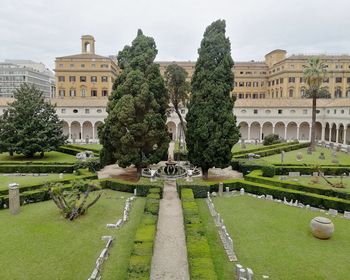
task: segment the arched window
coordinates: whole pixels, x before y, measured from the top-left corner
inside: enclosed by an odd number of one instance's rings
[[[305,90],[306,89],[302,88],[300,93],[301,97],[301,98],[305,98]]]
[[[342,97],[342,93],[341,88],[337,87],[339,88],[336,88],[335,93],[335,98],[341,98]]]
[[[293,89],[289,89],[289,98],[293,98],[294,94],[294,93]]]
[[[86,95],[86,88],[82,88],[81,91],[81,97],[85,97]]]
[[[348,90],[347,88],[346,97],[349,98],[350,98],[350,87]]]

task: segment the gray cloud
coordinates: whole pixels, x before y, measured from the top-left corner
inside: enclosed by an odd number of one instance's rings
[[[114,0],[31,0],[2,0],[0,14],[0,59],[13,58],[30,59],[43,62],[52,68],[56,57],[80,52],[80,36],[85,33],[95,36],[97,53],[102,55],[115,54],[134,39],[138,28],[142,28],[145,34],[155,38],[158,48],[158,60],[195,60],[200,41],[206,26],[216,19],[221,18],[227,21],[227,34],[231,39],[233,59],[237,61],[252,60],[262,60],[266,53],[277,48],[284,48],[290,53],[350,53],[350,20],[346,12],[350,9],[350,2],[346,0],[334,0],[330,2],[325,0],[263,0],[218,0],[214,1],[204,0],[179,0],[175,1],[165,0],[130,0],[126,1]]]

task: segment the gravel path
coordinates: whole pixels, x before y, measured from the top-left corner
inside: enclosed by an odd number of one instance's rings
[[[189,278],[186,243],[185,242],[185,237],[183,221],[183,217],[180,199],[178,197],[174,181],[165,181],[163,198],[160,202],[160,208],[157,233],[153,257],[152,259],[151,280],[188,280]]]

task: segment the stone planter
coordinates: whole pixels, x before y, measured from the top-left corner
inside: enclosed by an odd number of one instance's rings
[[[318,238],[321,239],[329,239],[332,235],[334,231],[334,225],[330,219],[323,217],[316,217],[312,219],[310,223],[310,227],[313,235]]]

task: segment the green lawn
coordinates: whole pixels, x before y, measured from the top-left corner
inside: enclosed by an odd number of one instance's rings
[[[199,209],[200,218],[203,224],[207,238],[210,248],[215,268],[216,273],[218,277],[218,280],[226,280],[233,279],[232,275],[234,264],[229,261],[225,252],[223,249],[221,241],[214,223],[213,219],[209,213],[207,204],[204,199],[195,199]]]
[[[315,187],[325,189],[331,189],[336,191],[345,192],[349,192],[350,194],[350,177],[346,176],[345,178],[344,176],[342,181],[345,186],[345,188],[335,188],[330,186],[323,178],[319,177],[319,179],[318,183],[312,183],[312,181],[314,177],[288,177],[288,179],[281,182],[294,182],[309,186],[310,187]],[[336,178],[328,178],[326,179],[330,181],[333,183],[338,183],[341,181],[340,177]],[[274,176],[274,180],[279,180],[281,176]],[[297,181],[293,180],[296,179]]]
[[[248,151],[250,150],[248,149],[252,149],[264,147],[263,144],[257,144],[257,145],[250,143],[246,143],[246,149],[243,150]],[[237,152],[242,150],[240,141],[239,143],[235,144],[232,149],[231,151],[233,152]]]
[[[101,150],[103,146],[100,144],[73,144],[75,145],[71,144],[73,146],[77,146],[85,148],[88,150],[89,148],[94,149]]]
[[[51,173],[46,176],[5,176],[2,174],[0,174],[0,190],[8,189],[8,184],[13,183],[18,183],[21,187],[25,186],[39,184],[54,181],[60,180],[59,175],[60,174],[53,174]],[[64,174],[63,179],[63,180],[68,179],[73,179],[78,177],[79,176],[69,173],[71,174]]]
[[[320,147],[316,147],[316,151],[311,155],[307,155],[307,148],[300,149],[294,151],[286,152],[284,156],[284,164],[301,164],[324,165],[338,165],[333,163],[332,162],[332,151],[329,149]],[[339,164],[344,165],[350,165],[350,155],[344,152],[337,152],[337,157]],[[263,158],[264,160],[274,164],[281,164],[281,154],[275,154],[277,155],[268,156]],[[303,155],[303,159],[301,161],[297,161],[296,156],[300,151]],[[321,152],[324,152],[325,160],[319,160],[319,156]]]
[[[340,280],[349,279],[350,271],[349,261],[350,243],[350,221],[338,217],[332,219],[335,226],[335,231],[332,238],[328,240],[320,240],[313,237],[310,231],[309,224],[311,219],[316,216],[322,216],[322,213],[309,211],[255,198],[244,196],[229,198],[215,198],[214,203],[234,241],[235,251],[239,261],[243,266],[252,268],[254,272],[254,278],[261,279],[263,275],[269,275],[270,279],[297,280],[310,280],[319,279]],[[202,217],[210,215],[208,209],[202,205],[200,209]],[[226,271],[225,258],[215,261],[221,266],[221,270]],[[230,279],[223,276],[218,279]],[[206,203],[200,200],[199,204]],[[221,256],[216,253],[217,258]]]
[[[120,229],[107,229],[106,224],[116,221],[122,214],[125,200],[130,194],[106,190],[98,203],[92,207],[86,215],[72,222],[62,218],[53,202],[49,201],[23,206],[19,215],[11,216],[7,210],[0,210],[0,217],[1,252],[0,256],[1,270],[1,279],[14,280],[31,279],[49,280],[56,279],[64,280],[79,279],[88,279],[95,265],[96,260],[105,245],[105,241],[100,240],[102,235],[112,235],[116,237],[111,251],[111,255],[105,264],[103,274],[103,279],[127,279],[128,258],[131,252],[131,244],[144,207],[145,199],[138,198],[132,208],[130,220]]]
[[[22,155],[15,154],[15,155],[11,157],[8,153],[1,153],[0,156],[0,163],[3,162],[11,162],[16,161],[25,163],[26,162],[46,162],[59,163],[57,162],[64,163],[73,163],[77,162],[75,156],[67,154],[54,151],[50,152],[47,152],[43,158],[40,157],[38,153],[34,158],[27,158]]]

